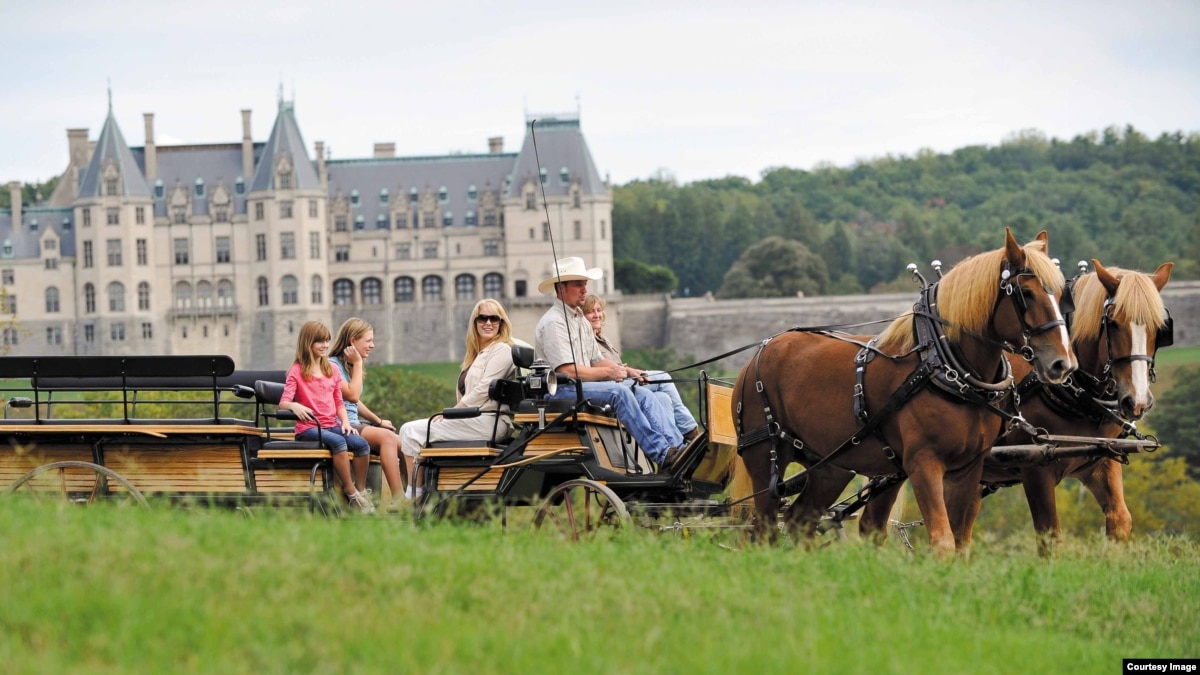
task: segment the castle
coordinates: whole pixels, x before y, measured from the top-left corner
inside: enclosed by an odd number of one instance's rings
[[[19,183],[9,183],[13,207],[0,211],[0,305],[4,348],[12,355],[230,354],[242,368],[282,368],[293,359],[298,328],[307,320],[321,320],[334,330],[348,317],[358,316],[373,324],[377,335],[376,363],[459,360],[470,309],[483,296],[526,307],[533,316],[537,283],[550,274],[552,233],[558,256],[576,255],[605,270],[596,292],[612,292],[612,190],[597,172],[576,114],[538,117],[517,153],[504,152],[502,137],[489,138],[487,153],[397,158],[394,143],[376,143],[373,157],[334,160],[319,140],[308,155],[293,104],[281,98],[269,138],[261,143],[251,137],[251,110],[242,110],[241,142],[172,146],[155,144],[153,113],[145,113],[145,145],[129,146],[115,120],[110,96],[108,113],[96,141],[89,140],[88,129],[68,129],[69,163],[46,203],[22,204]]]

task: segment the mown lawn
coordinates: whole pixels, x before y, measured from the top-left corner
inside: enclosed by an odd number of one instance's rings
[[[477,673],[636,672],[1001,673],[1117,673],[1123,657],[1200,656],[1200,544],[1184,539],[1141,539],[1126,547],[1098,540],[1069,542],[1052,561],[1036,557],[1029,536],[1006,542],[980,540],[969,561],[935,561],[919,546],[915,556],[894,545],[877,548],[851,541],[813,550],[787,546],[728,550],[707,539],[633,530],[612,539],[577,546],[496,524],[415,526],[401,519],[364,518],[330,521],[263,509],[250,518],[225,510],[81,508],[46,507],[0,499],[0,589],[0,660],[7,672],[324,672],[357,671]]]

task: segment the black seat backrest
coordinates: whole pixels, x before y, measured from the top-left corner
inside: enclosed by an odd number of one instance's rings
[[[274,405],[278,405],[281,399],[284,389],[284,383],[262,380],[256,380],[254,384],[254,388],[256,399],[259,403],[264,403]]]
[[[512,359],[517,368],[528,370],[531,366],[535,357],[535,349],[527,345],[514,344],[511,349]]]

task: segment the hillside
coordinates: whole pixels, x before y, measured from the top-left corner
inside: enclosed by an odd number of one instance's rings
[[[727,271],[748,247],[771,235],[797,241],[824,260],[829,277],[819,283],[821,293],[861,292],[898,278],[907,263],[940,259],[948,265],[970,254],[997,247],[1007,226],[1024,241],[1043,229],[1050,230],[1051,251],[1070,273],[1076,260],[1097,257],[1106,264],[1149,270],[1166,260],[1176,260],[1175,279],[1200,279],[1200,134],[1165,134],[1152,141],[1132,127],[1082,134],[1070,140],[1048,139],[1036,131],[1019,133],[998,146],[970,146],[946,154],[920,153],[915,157],[884,157],[845,168],[822,166],[810,171],[780,167],[765,171],[757,183],[736,176],[681,185],[662,180],[634,181],[614,189],[614,258],[668,267],[678,278],[678,292],[689,295],[719,290]],[[636,293],[636,280],[617,278],[618,288]]]

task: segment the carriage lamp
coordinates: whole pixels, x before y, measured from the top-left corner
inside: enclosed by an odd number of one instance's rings
[[[548,362],[538,359],[531,366],[531,372],[526,379],[526,385],[531,398],[540,399],[551,397],[557,392],[558,375],[550,369]]]

